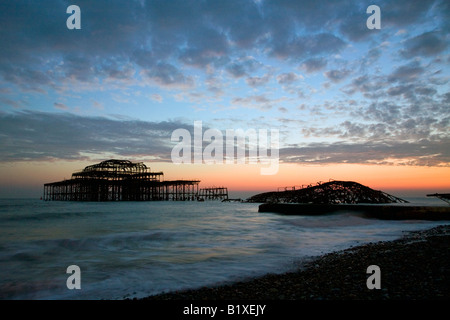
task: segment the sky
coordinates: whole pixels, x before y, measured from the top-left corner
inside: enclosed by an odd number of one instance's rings
[[[126,159],[144,163],[154,171],[163,171],[165,179],[199,179],[201,187],[226,186],[231,191],[269,191],[286,186],[297,186],[331,179],[357,181],[373,188],[398,194],[408,191],[422,195],[426,192],[450,192],[450,27],[450,2],[442,0],[360,1],[243,0],[71,1],[0,1],[0,197],[37,197],[42,195],[43,184],[70,178],[73,171],[107,159]],[[227,130],[278,130],[278,168],[274,174],[261,174],[264,163],[193,163],[175,164],[171,153],[180,140],[171,139],[175,129],[186,129],[194,138],[196,121],[202,123],[202,134],[211,128],[225,137]],[[373,14],[366,11],[371,4],[380,7],[380,29],[369,29],[366,22]],[[73,13],[66,10],[71,4],[80,7],[80,29],[68,29],[67,24]],[[203,149],[213,141],[200,137]]]

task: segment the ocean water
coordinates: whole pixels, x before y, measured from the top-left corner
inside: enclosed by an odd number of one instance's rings
[[[364,218],[349,212],[317,217],[299,216],[286,216],[269,213],[258,213],[258,204],[246,203],[224,203],[217,201],[193,202],[128,202],[100,203],[78,202],[50,202],[26,199],[1,199],[0,204],[0,299],[118,299],[140,297],[163,292],[231,282],[269,273],[280,273],[294,269],[312,257],[357,245],[382,240],[391,240],[401,237],[404,231],[426,229],[449,222],[416,221],[384,221]],[[80,269],[81,289],[68,290],[66,283],[69,276],[66,272],[69,265],[77,265]],[[411,199],[411,204],[430,205],[447,205],[440,200],[428,198]]]

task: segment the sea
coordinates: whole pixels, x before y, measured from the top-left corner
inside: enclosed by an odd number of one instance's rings
[[[297,269],[315,257],[332,252],[371,242],[393,240],[402,236],[408,231],[421,230],[448,223],[444,221],[420,221],[416,220],[392,221],[365,218],[353,212],[343,212],[321,216],[288,216],[271,213],[258,213],[258,203],[208,201],[202,202],[78,202],[45,201],[33,199],[0,199],[0,300],[110,300],[139,298],[160,293],[198,287],[225,284],[248,279],[270,273],[281,273]],[[444,202],[434,198],[410,198],[410,205],[449,206]],[[69,279],[72,284],[77,281],[79,289],[68,285]],[[79,271],[73,272],[69,266],[77,266]]]

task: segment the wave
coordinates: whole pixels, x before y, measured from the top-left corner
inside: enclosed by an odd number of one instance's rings
[[[28,213],[30,212],[24,213],[16,213],[4,214],[0,216],[0,222],[22,222],[26,223],[28,221],[42,221],[58,219],[76,218],[81,217],[92,216],[96,216],[107,215],[109,212],[101,211],[84,211],[86,212],[78,211],[74,211],[70,212],[46,212],[38,213],[40,212]]]
[[[358,213],[348,212],[339,212],[330,215],[318,216],[291,216],[289,220],[286,220],[286,223],[293,225],[297,227],[302,227],[310,229],[319,228],[336,228],[357,226],[361,226],[373,224],[373,220],[365,218],[364,216]]]
[[[144,247],[158,246],[171,240],[175,237],[171,232],[163,231],[153,231],[149,232],[135,232],[123,233],[77,239],[66,238],[42,240],[28,241],[24,243],[16,243],[2,246],[0,252],[2,252],[2,260],[8,259],[26,261],[31,261],[36,259],[38,255],[46,256],[58,254],[62,254],[61,250],[65,251],[82,252],[95,252],[99,250],[108,252],[112,252],[120,250],[132,250]],[[8,258],[3,255],[9,253]]]

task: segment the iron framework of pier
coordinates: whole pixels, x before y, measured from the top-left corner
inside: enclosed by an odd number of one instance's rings
[[[315,185],[302,186],[301,188],[295,187],[289,187],[277,188],[285,191],[268,192],[259,194],[252,197],[246,201],[250,202],[303,203],[330,204],[337,204],[341,203],[345,204],[368,203],[406,203],[407,201],[388,194],[381,191],[374,190],[368,187],[353,181],[337,181],[331,180],[325,183],[319,182]]]
[[[199,180],[180,180],[162,181],[163,172],[153,172],[142,162],[136,163],[126,160],[118,160],[112,159],[94,165],[88,166],[82,170],[73,173],[71,179],[57,182],[44,184],[44,200],[59,201],[167,201],[171,200],[176,201],[192,201],[197,200]]]
[[[227,188],[223,187],[210,187],[208,188],[202,188],[199,190],[198,199],[205,200],[209,199],[214,200],[228,200],[228,192]]]
[[[437,198],[442,200],[446,202],[450,205],[450,193],[444,193],[438,194],[440,193],[437,193],[433,194],[427,194],[427,197],[437,197]]]

